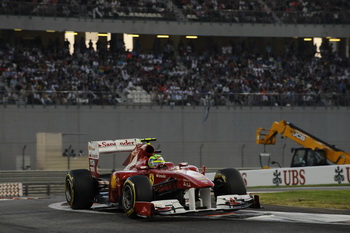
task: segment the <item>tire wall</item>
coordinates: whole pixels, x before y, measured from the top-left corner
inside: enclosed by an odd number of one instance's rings
[[[156,137],[157,141],[152,144],[161,151],[165,159],[176,163],[186,161],[197,166],[205,165],[209,168],[233,167],[240,168],[260,168],[259,153],[264,152],[264,146],[255,144],[256,129],[260,127],[269,128],[273,121],[287,120],[317,137],[346,151],[350,151],[350,125],[350,108],[302,107],[211,107],[208,117],[205,121],[205,107],[133,106],[67,106],[26,106],[0,106],[0,170],[13,170],[18,168],[18,157],[23,156],[23,147],[26,156],[30,157],[31,169],[36,169],[36,132],[63,133],[63,146],[62,151],[70,146],[77,151],[81,149],[87,154],[87,141],[99,140],[152,137]],[[271,153],[271,160],[277,161],[283,166],[290,166],[291,156],[290,148],[299,146],[289,139],[282,139],[277,135],[277,143],[273,146],[266,146],[266,152]],[[102,168],[121,168],[126,155],[125,153],[113,155],[105,155],[100,164]]]

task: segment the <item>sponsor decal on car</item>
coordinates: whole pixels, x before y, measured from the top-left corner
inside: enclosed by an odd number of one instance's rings
[[[98,144],[98,147],[103,147],[116,146],[116,143],[114,142],[103,142],[100,144]]]
[[[134,145],[134,142],[132,141],[125,140],[124,142],[120,142],[119,145],[122,146],[129,146]]]
[[[99,154],[89,153],[89,158],[95,159],[99,159]]]
[[[201,179],[200,181],[205,184],[208,184],[209,183],[207,179]]]
[[[111,179],[111,183],[110,184],[111,188],[115,190],[116,188],[117,190],[117,184],[119,180],[119,178],[117,178],[114,174]]]
[[[150,183],[153,185],[154,183],[154,174],[151,173],[149,176]]]

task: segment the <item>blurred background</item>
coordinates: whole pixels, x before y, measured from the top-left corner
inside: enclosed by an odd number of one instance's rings
[[[350,2],[345,0],[329,1],[303,0],[290,1],[254,0],[122,0],[74,1],[56,0],[16,1],[0,0],[0,170],[65,170],[88,167],[87,156],[88,141],[133,138],[156,137],[157,141],[152,144],[160,150],[165,159],[176,163],[186,161],[197,166],[205,165],[211,169],[230,167],[249,169],[261,167],[260,153],[268,152],[272,160],[284,167],[290,166],[292,155],[291,148],[298,146],[292,140],[278,138],[275,146],[264,146],[255,144],[257,127],[269,128],[274,121],[287,120],[329,143],[350,152],[349,124],[350,110],[350,68],[349,64],[350,40]],[[99,166],[106,169],[121,169],[127,153],[106,155]]]

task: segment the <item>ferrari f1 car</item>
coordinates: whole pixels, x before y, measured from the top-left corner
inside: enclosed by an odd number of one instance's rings
[[[205,167],[203,167],[201,173],[197,167],[184,162],[176,166],[171,162],[167,162],[156,168],[149,168],[148,163],[148,158],[156,153],[155,149],[150,143],[155,138],[129,139],[98,141],[93,141],[88,143],[89,155],[89,170],[83,169],[69,171],[65,180],[65,194],[67,202],[72,209],[89,209],[95,203],[106,204],[124,210],[128,217],[151,217],[155,215],[200,214],[207,212],[222,211],[232,212],[237,210],[259,205],[258,196],[247,194],[244,182],[240,174],[236,169],[228,168],[217,171],[213,181],[205,177]],[[131,152],[125,162],[125,170],[115,171],[110,174],[99,174],[98,167],[100,155],[115,152]],[[210,197],[213,190],[214,198]]]

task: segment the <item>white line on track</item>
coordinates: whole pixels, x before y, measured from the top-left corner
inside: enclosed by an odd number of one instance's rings
[[[59,203],[54,203],[49,205],[50,208],[60,210],[76,212],[87,213],[110,214],[116,214],[112,212],[111,212],[95,211],[97,210],[106,207],[104,208],[108,207],[106,205],[98,204],[94,204],[91,210],[74,210],[70,208],[66,202],[57,202]]]
[[[47,199],[44,197],[0,197],[0,201],[4,201],[17,200],[28,200],[43,199]]]
[[[328,214],[303,213],[291,212],[263,211],[240,210],[243,213],[250,213],[254,212],[261,215],[244,218],[247,220],[262,221],[268,221],[289,222],[309,223],[330,224],[341,224],[350,225],[350,215]]]
[[[350,215],[330,214],[303,213],[295,212],[285,212],[271,211],[249,210],[240,210],[235,214],[228,216],[228,218],[239,219],[250,221],[257,221],[280,222],[288,222],[322,224],[337,224],[350,225]],[[59,202],[48,205],[50,206],[48,207],[59,210],[79,212],[83,213],[106,214],[116,214],[113,212],[101,211],[108,206],[104,205],[94,204],[91,210],[72,210],[66,202]]]

